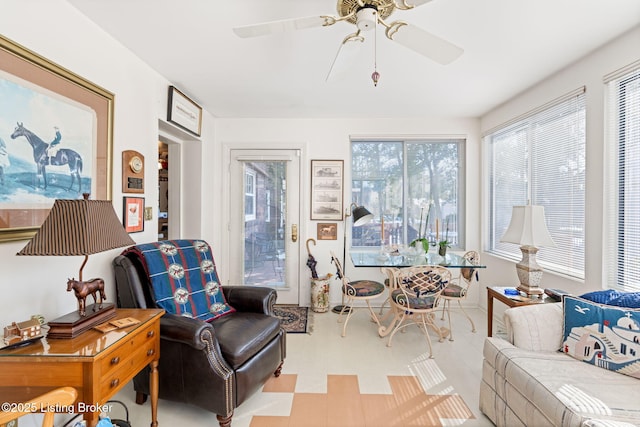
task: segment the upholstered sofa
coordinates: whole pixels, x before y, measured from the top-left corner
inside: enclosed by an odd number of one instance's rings
[[[504,316],[507,335],[505,339],[497,337],[486,338],[483,351],[483,376],[480,392],[480,410],[498,426],[512,427],[521,426],[539,427],[546,426],[629,426],[640,425],[640,379],[590,364],[569,355],[564,338],[564,314],[562,302],[524,306],[506,310]]]
[[[166,310],[160,322],[159,398],[196,405],[215,414],[221,427],[230,427],[234,410],[264,384],[272,375],[279,376],[286,353],[286,334],[277,318],[273,316],[273,308],[277,295],[275,290],[264,287],[234,286],[220,288],[214,261],[207,243],[200,240],[174,240],[135,246],[126,250],[113,261],[116,281],[118,306],[128,308],[147,308],[160,306]],[[159,267],[173,277],[167,278],[169,295],[163,302],[156,283],[151,283],[160,275],[151,269],[151,264],[145,256],[149,249],[156,250],[159,261],[166,261],[166,267]],[[216,294],[220,302],[208,303],[202,316],[194,314],[192,309],[196,302],[187,299],[186,292],[183,300],[177,301],[178,288],[197,296]],[[149,393],[149,373],[146,369],[133,378],[137,403],[143,403]],[[197,265],[188,265],[190,257]]]

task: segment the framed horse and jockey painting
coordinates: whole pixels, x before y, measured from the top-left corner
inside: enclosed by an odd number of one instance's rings
[[[0,241],[30,239],[45,219],[55,199],[81,199],[84,193],[89,193],[91,199],[111,200],[111,174],[114,94],[0,35]]]

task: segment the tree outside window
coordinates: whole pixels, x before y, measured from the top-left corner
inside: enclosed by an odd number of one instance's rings
[[[419,237],[426,237],[434,246],[437,241],[447,239],[451,246],[463,247],[463,217],[461,200],[463,196],[462,162],[464,141],[459,139],[426,140],[352,141],[352,201],[365,207],[374,214],[375,220],[363,226],[352,228],[352,247],[381,246],[384,234],[384,244],[406,244]]]

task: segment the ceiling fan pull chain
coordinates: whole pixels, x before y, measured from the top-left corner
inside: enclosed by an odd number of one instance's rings
[[[380,74],[377,70],[377,39],[378,15],[376,10],[375,16],[376,18],[374,26],[374,71],[371,76],[372,79],[374,84],[374,87],[377,87],[378,82],[380,78]]]

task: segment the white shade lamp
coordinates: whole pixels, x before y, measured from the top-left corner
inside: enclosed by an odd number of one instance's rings
[[[520,284],[516,289],[529,295],[541,295],[544,291],[540,287],[543,271],[536,261],[536,254],[539,247],[554,247],[556,246],[549,233],[546,224],[543,206],[531,205],[525,206],[513,206],[511,221],[505,233],[501,238],[501,242],[514,243],[521,245],[522,258],[520,262],[516,264],[516,268]]]

